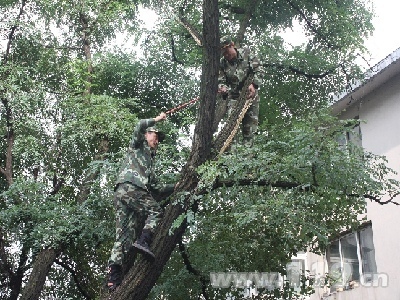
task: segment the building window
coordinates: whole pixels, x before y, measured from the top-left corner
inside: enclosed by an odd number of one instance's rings
[[[345,146],[349,144],[350,143],[354,144],[352,145],[362,146],[362,137],[360,123],[355,124],[353,123],[346,126],[347,130],[339,137],[338,142],[340,146]],[[358,120],[359,118],[358,116],[353,119]]]
[[[329,280],[331,288],[331,292],[342,289],[351,289],[358,285],[360,282],[364,284],[372,280],[373,278],[372,274],[376,274],[377,270],[375,259],[375,251],[373,243],[373,235],[371,222],[363,225],[359,231],[355,232],[347,233],[332,242],[327,251],[327,256],[329,276]]]
[[[286,266],[287,271],[287,275],[285,277],[284,275],[284,280],[287,280],[292,288],[293,288],[295,292],[300,292],[302,285],[302,277],[305,276],[306,272],[306,268],[305,267],[306,263],[305,258],[303,258],[301,254],[298,254],[296,258],[292,258],[291,262],[289,262]]]

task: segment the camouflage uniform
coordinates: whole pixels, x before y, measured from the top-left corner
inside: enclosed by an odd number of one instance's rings
[[[152,197],[152,193],[158,193],[171,194],[174,189],[174,184],[158,184],[154,175],[153,168],[155,153],[148,145],[145,139],[145,133],[147,128],[153,126],[155,123],[154,119],[144,119],[139,121],[134,131],[132,139],[128,148],[127,154],[121,166],[119,175],[116,182],[114,198],[114,205],[116,209],[117,220],[116,221],[116,240],[112,249],[109,264],[122,265],[123,257],[125,253],[131,249],[140,232],[142,223],[145,224],[143,229],[153,230],[157,224],[162,214],[160,206]]]
[[[256,89],[256,93],[252,103],[245,115],[242,121],[242,128],[243,142],[245,145],[252,146],[254,133],[257,129],[258,125],[259,105],[260,98],[257,90],[261,83],[262,68],[261,63],[256,57],[251,55],[248,48],[235,48],[237,52],[237,57],[234,61],[230,62],[223,57],[221,58],[220,62],[218,83],[220,89],[223,85],[227,88],[228,92],[227,98],[228,102],[228,114],[229,116],[232,108],[238,99],[244,83],[250,74],[253,73],[254,75],[253,83]]]

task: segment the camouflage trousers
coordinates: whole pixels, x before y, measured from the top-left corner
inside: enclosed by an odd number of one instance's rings
[[[114,196],[114,204],[116,211],[116,237],[109,261],[109,265],[114,264],[122,265],[123,263],[124,255],[132,248],[134,243],[143,229],[150,229],[152,231],[156,226],[162,215],[162,211],[158,203],[153,198],[149,192],[129,183],[122,183],[117,186]],[[142,227],[144,222],[144,228]]]
[[[241,123],[242,137],[242,141],[243,145],[250,147],[253,145],[254,131],[255,133],[258,127],[259,106],[260,98],[257,91],[251,105],[246,112],[243,119]],[[228,97],[228,117],[231,113],[232,109],[236,103],[238,98],[234,97]],[[236,134],[235,138],[235,142],[239,142],[238,136]]]

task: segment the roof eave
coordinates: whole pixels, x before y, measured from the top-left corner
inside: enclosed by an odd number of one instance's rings
[[[333,115],[337,115],[343,111],[356,104],[367,95],[385,83],[392,78],[400,73],[400,47],[392,53],[369,70],[366,74],[364,81],[360,81],[354,84],[351,92],[342,94],[338,96],[338,100],[333,103],[332,108],[331,106]]]

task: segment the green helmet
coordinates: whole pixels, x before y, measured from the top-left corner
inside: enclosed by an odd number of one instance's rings
[[[227,46],[228,46],[233,42],[230,36],[223,36],[222,38],[221,36],[220,43],[220,47],[221,49],[226,47]]]
[[[158,137],[158,141],[161,142],[163,142],[166,136],[165,133],[164,133],[160,131],[155,127],[148,127],[146,130],[146,132],[156,132]]]

